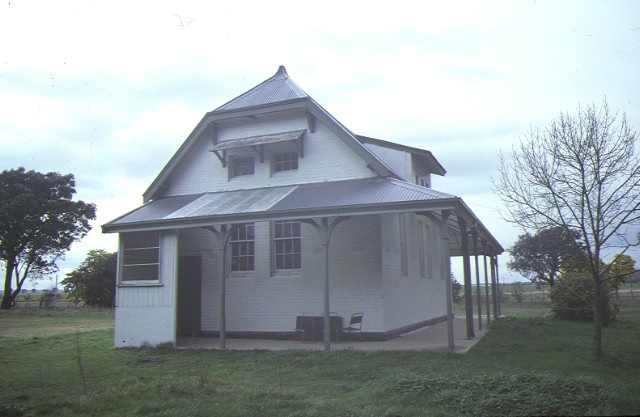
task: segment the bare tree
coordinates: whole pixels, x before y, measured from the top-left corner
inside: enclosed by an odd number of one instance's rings
[[[543,130],[532,127],[508,156],[500,155],[498,179],[493,179],[494,188],[507,208],[502,218],[520,226],[525,232],[560,226],[564,228],[578,231],[585,251],[585,267],[593,281],[595,288],[592,356],[599,359],[602,355],[602,309],[607,298],[607,272],[600,259],[611,248],[621,248],[623,253],[631,246],[638,245],[640,237],[633,229],[640,223],[640,164],[636,149],[637,132],[629,128],[625,114],[611,113],[605,99],[600,109],[595,105],[577,109],[577,114],[562,113]]]

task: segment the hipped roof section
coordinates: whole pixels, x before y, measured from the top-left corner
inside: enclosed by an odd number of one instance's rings
[[[202,119],[145,192],[143,198],[145,203],[160,197],[170,181],[172,177],[189,154],[193,146],[202,135],[207,133],[209,126],[217,121],[227,120],[259,114],[285,110],[302,109],[306,111],[309,119],[318,120],[324,123],[358,155],[366,162],[368,167],[379,177],[402,178],[375,155],[364,146],[362,137],[358,137],[336,119],[290,79],[284,66],[280,66],[276,74],[248,91],[208,113]],[[436,174],[444,175],[445,171],[429,151],[413,152],[413,154],[425,158],[429,166],[433,167]]]

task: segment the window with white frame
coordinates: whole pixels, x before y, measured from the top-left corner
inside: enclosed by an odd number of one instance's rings
[[[122,249],[122,256],[120,281],[124,282],[141,281],[155,281],[159,280],[159,232],[132,232],[120,234]]]
[[[273,172],[280,172],[298,169],[298,151],[289,151],[287,152],[282,152],[273,154]]]
[[[235,226],[232,229],[229,242],[231,247],[231,271],[253,271],[254,269],[255,245],[254,238],[255,240],[254,223],[248,223]]]
[[[426,277],[426,244],[427,244],[425,236],[425,231],[423,221],[419,220],[417,222],[417,226],[419,237],[419,249],[418,247],[419,255],[419,269],[421,277]]]
[[[432,258],[433,256],[431,244],[432,240],[432,229],[429,223],[427,221],[424,226],[425,232],[424,230],[425,240],[425,270],[428,278],[433,278],[432,262],[433,260]]]
[[[407,234],[406,213],[399,213],[399,230],[400,252],[401,273],[406,276],[408,275],[408,257],[407,238]]]
[[[230,159],[229,170],[229,174],[230,178],[248,175],[253,175],[255,172],[255,157],[234,157]]]
[[[301,223],[298,221],[274,221],[274,252],[275,270],[288,270],[301,268]]]

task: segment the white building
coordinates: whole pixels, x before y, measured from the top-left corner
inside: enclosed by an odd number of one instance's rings
[[[115,347],[176,342],[179,335],[219,337],[223,349],[225,337],[293,338],[298,316],[316,316],[325,327],[336,315],[345,327],[353,313],[364,313],[360,338],[385,339],[450,317],[450,256],[462,256],[465,263],[465,282],[470,283],[470,257],[479,255],[489,257],[491,277],[495,281],[497,255],[504,250],[460,198],[431,189],[431,175],[445,175],[445,170],[429,151],[353,134],[289,79],[283,66],[274,76],[213,111],[207,113],[144,194],[144,205],[102,226],[105,233],[120,233],[119,264],[115,327]],[[323,337],[327,350],[331,342],[328,334]],[[488,282],[486,266],[483,279]]]

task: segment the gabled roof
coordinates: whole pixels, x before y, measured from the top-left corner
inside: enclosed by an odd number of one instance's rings
[[[299,109],[305,111],[310,124],[310,131],[313,132],[315,121],[319,120],[326,124],[340,139],[358,155],[362,158],[370,169],[379,176],[401,177],[397,174],[359,141],[354,134],[301,89],[290,79],[284,67],[280,66],[276,74],[260,84],[225,104],[206,114],[189,136],[145,192],[143,200],[147,202],[161,196],[163,189],[182,163],[188,156],[197,140],[210,129],[211,125],[221,121],[245,117],[274,111]]]
[[[297,86],[289,77],[284,66],[280,66],[276,74],[250,90],[219,107],[215,111],[237,110],[238,109],[264,105],[302,98],[307,98],[310,96]]]

